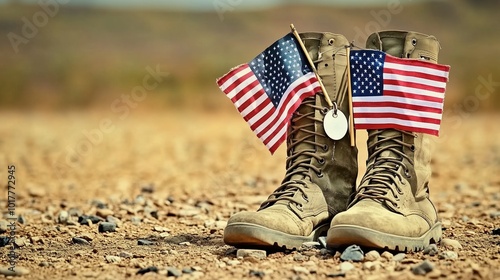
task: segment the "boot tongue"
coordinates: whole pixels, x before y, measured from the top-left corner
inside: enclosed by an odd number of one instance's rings
[[[381,142],[382,139],[397,137],[395,136],[401,137],[401,132],[391,129],[386,129],[381,133],[377,135],[373,135],[379,131],[373,130],[374,131],[369,131],[369,146],[375,147],[371,149],[378,149],[392,145],[394,145],[394,141],[391,141]],[[400,157],[397,154],[389,149],[385,149],[385,150],[381,152],[378,156],[379,157],[384,157],[382,158],[390,157],[394,158],[395,157]],[[374,151],[370,151],[371,154]],[[378,143],[380,144],[375,144]]]

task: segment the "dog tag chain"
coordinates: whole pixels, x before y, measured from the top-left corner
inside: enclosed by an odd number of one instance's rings
[[[336,102],[333,104],[334,108],[328,111],[325,116],[323,121],[324,129],[328,137],[334,140],[339,140],[343,138],[346,134],[348,130],[348,121],[346,117],[342,111],[338,110]]]

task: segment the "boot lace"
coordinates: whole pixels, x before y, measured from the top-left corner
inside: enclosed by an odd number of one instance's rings
[[[315,95],[304,100],[301,106],[305,106],[314,109],[307,113],[301,113],[299,109],[293,114],[291,122],[291,129],[288,138],[287,158],[286,163],[287,168],[285,177],[280,187],[278,187],[268,199],[261,204],[261,209],[265,208],[281,200],[285,200],[295,204],[299,210],[303,207],[302,202],[298,200],[294,196],[297,191],[302,192],[302,197],[307,203],[308,199],[306,191],[307,185],[305,180],[310,178],[309,170],[313,170],[319,177],[323,176],[322,170],[311,164],[311,158],[315,158],[319,163],[324,162],[324,158],[322,158],[316,153],[318,148],[322,149],[326,151],[329,147],[326,145],[315,142],[315,136],[326,137],[324,134],[315,131],[315,122],[322,122],[322,119],[315,118],[315,110],[321,110],[323,114],[326,112],[325,108],[316,105]],[[302,143],[306,143],[312,146],[308,149],[294,149]],[[298,125],[304,119],[309,120],[304,125]],[[291,179],[296,175],[302,175],[301,179]],[[305,135],[298,139],[296,135],[300,132],[304,132],[299,135]]]
[[[359,201],[365,199],[372,199],[381,202],[387,202],[386,205],[392,205],[394,209],[398,207],[399,197],[403,192],[396,180],[405,185],[405,180],[403,180],[402,175],[399,171],[399,167],[403,167],[404,174],[407,179],[411,178],[411,174],[404,161],[406,159],[409,164],[413,165],[413,160],[403,152],[403,147],[407,147],[414,151],[414,145],[403,142],[402,138],[403,134],[409,135],[415,137],[417,135],[410,132],[398,130],[399,134],[393,135],[383,135],[384,130],[377,130],[369,137],[375,137],[376,141],[372,144],[368,146],[368,150],[372,151],[367,161],[368,163],[366,174],[361,182],[360,186],[357,191],[356,196],[349,206],[350,207]],[[393,152],[389,155],[381,155],[385,151]]]

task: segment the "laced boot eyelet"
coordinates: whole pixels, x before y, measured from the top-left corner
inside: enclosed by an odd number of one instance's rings
[[[411,145],[410,150],[413,152],[415,152],[416,148],[415,145]]]
[[[303,194],[302,193],[302,198],[307,202],[309,202],[309,199],[307,195]]]
[[[325,107],[321,109],[321,113],[324,115],[326,115],[328,113],[329,109],[330,108]]]
[[[317,177],[320,178],[321,178],[325,175],[322,174],[324,173],[320,171],[321,172],[317,173]]]
[[[324,144],[322,148],[325,152],[328,151],[329,147],[327,144]]]
[[[324,165],[325,163],[325,159],[324,158],[320,158],[318,161],[319,164]]]
[[[412,177],[409,170],[407,169],[405,169],[404,174],[405,172],[405,176],[409,179],[412,178]]]
[[[303,211],[303,205],[301,204],[296,204],[296,208],[300,211]]]

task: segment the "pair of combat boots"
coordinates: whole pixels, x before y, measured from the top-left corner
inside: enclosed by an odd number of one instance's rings
[[[431,174],[431,136],[393,129],[369,130],[367,169],[358,188],[356,182],[358,172],[357,147],[351,147],[349,134],[336,142],[326,136],[323,126],[323,119],[329,108],[322,94],[305,99],[293,115],[287,138],[287,151],[286,174],[281,185],[262,204],[257,212],[240,212],[231,217],[224,232],[224,243],[238,247],[264,247],[299,248],[304,242],[317,240],[318,236],[327,235],[327,246],[333,248],[355,244],[362,246],[399,251],[417,251],[441,239],[441,225],[438,221],[436,209],[429,198],[429,181]],[[348,114],[348,95],[346,46],[350,44],[344,36],[330,33],[302,33],[301,37],[331,98],[343,113]],[[404,58],[423,59],[437,63],[439,44],[435,37],[413,32],[385,31],[372,34],[367,41],[366,47],[383,51],[393,56]]]

